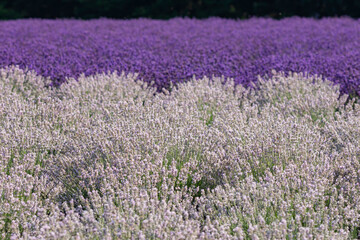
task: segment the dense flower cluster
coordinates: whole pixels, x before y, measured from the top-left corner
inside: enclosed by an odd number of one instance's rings
[[[120,21],[103,19],[87,21],[69,20],[21,20],[0,22],[0,67],[11,65],[19,65],[23,70],[27,67],[46,77],[51,77],[55,84],[63,83],[68,76],[77,78],[83,73],[87,76],[92,74],[113,71],[137,72],[147,82],[155,81],[157,88],[168,87],[170,82],[175,83],[190,79],[194,74],[198,78],[215,75],[234,78],[236,83],[241,83],[246,86],[260,75],[270,74],[271,68],[280,71],[307,72],[324,76],[333,82],[341,84],[341,92],[360,95],[360,21],[348,18],[329,18],[320,20],[297,18],[289,18],[278,21],[269,19],[253,19],[242,21],[219,19],[198,20],[177,18],[167,21],[140,19]]]
[[[72,80],[58,88],[44,88],[48,83],[33,72],[25,73],[18,68],[0,69],[0,239],[7,239],[259,239],[355,239],[360,237],[360,106],[353,99],[344,106],[346,95],[339,98],[339,86],[331,86],[328,81],[299,74],[274,73],[271,79],[259,79],[257,91],[234,85],[232,81],[219,78],[193,80],[182,84],[170,93],[158,94],[141,81],[134,82],[136,75],[103,74]]]

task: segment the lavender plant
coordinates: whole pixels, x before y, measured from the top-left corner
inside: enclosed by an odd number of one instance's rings
[[[144,19],[132,20],[113,20],[105,19],[84,21],[76,20],[21,20],[0,22],[0,67],[19,65],[21,69],[35,70],[39,75],[51,78],[52,84],[57,86],[66,81],[67,77],[77,78],[83,73],[88,76],[98,73],[118,71],[118,72],[139,73],[139,78],[150,83],[160,91],[164,87],[169,90],[170,83],[176,84],[191,79],[194,74],[197,79],[214,75],[218,77],[234,78],[235,82],[246,87],[252,82],[257,81],[257,75],[270,75],[272,69],[279,71],[305,72],[324,76],[331,81],[340,85],[340,92],[359,96],[360,67],[359,63],[360,35],[360,20],[345,18],[325,18],[320,20],[301,18],[289,18],[281,20],[262,19],[255,18],[248,20],[229,20],[214,18],[203,20],[177,18],[166,21]]]
[[[359,237],[360,215],[360,152],[358,147],[360,139],[360,107],[355,101],[345,105],[346,95],[340,96],[339,86],[315,76],[292,73],[288,74],[273,72],[273,77],[259,79],[255,90],[236,85],[233,79],[215,78],[194,79],[178,85],[171,93],[155,94],[156,89],[141,81],[136,81],[138,75],[119,73],[80,76],[78,80],[70,79],[58,88],[47,87],[50,81],[32,71],[25,72],[15,66],[0,70],[0,175],[0,235],[2,239],[259,239],[355,239]]]

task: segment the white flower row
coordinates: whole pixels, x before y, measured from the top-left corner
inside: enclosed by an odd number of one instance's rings
[[[80,78],[78,82],[72,79],[58,89],[46,88],[46,80],[32,72],[25,72],[15,67],[0,70],[0,238],[7,239],[232,239],[339,239],[360,237],[360,108],[354,99],[346,102],[347,96],[339,97],[339,88],[320,78],[294,73],[275,73],[271,79],[260,79],[254,90],[245,89],[239,85],[235,87],[232,79],[214,78],[193,79],[164,94],[155,94],[155,90],[135,80],[137,76],[113,73]]]

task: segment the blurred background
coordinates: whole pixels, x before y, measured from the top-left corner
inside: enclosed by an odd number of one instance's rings
[[[75,18],[86,19],[103,17],[121,19],[140,18],[167,19],[175,17],[184,17],[207,18],[213,16],[228,18],[244,19],[255,16],[264,17],[269,17],[278,19],[291,16],[298,16],[318,18],[330,16],[349,16],[355,18],[360,18],[360,0],[256,0],[30,0],[0,0],[0,19],[37,18]]]

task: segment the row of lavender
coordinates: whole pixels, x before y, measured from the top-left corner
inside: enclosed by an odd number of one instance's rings
[[[234,87],[232,80],[222,85],[224,78],[198,79],[182,84],[170,94],[154,94],[156,89],[143,89],[142,82],[134,82],[135,75],[105,74],[79,78],[57,88],[44,88],[44,79],[31,72],[25,73],[18,68],[0,69],[0,239],[190,239],[220,239],[224,240],[257,239],[360,239],[360,105],[353,100],[345,106],[346,94],[339,98],[339,86],[332,86],[321,79],[294,73],[286,77],[281,73],[274,73],[271,79],[261,79],[257,90]]]
[[[319,20],[296,18],[290,18],[279,21],[267,19],[252,19],[244,21],[225,20],[216,18],[206,20],[184,19],[178,18],[167,21],[142,19],[121,21],[104,19],[87,21],[71,20],[24,20],[0,22],[0,67],[11,65],[19,65],[23,70],[27,67],[46,77],[51,77],[55,85],[63,83],[67,77],[78,77],[83,73],[87,76],[97,73],[112,71],[138,72],[145,81],[155,81],[157,88],[168,87],[170,82],[176,83],[191,78],[194,74],[198,78],[215,75],[234,78],[235,82],[248,86],[251,81],[256,81],[257,75],[270,74],[271,69],[282,71],[306,72],[323,75],[333,82],[341,84],[341,93],[360,94],[360,21],[348,18],[331,18]]]

